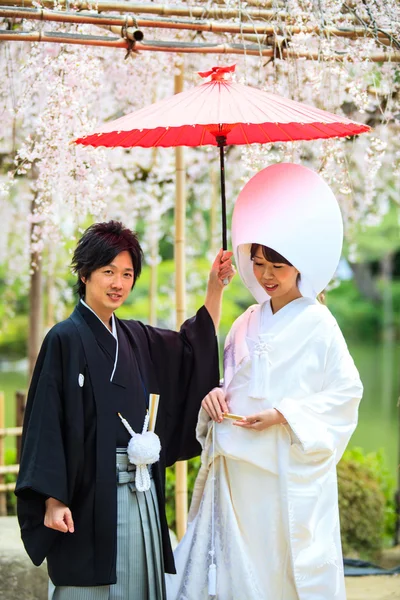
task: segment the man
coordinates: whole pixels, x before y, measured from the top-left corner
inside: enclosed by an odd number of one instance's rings
[[[165,466],[200,453],[194,429],[201,400],[219,382],[218,356],[215,332],[219,322],[224,281],[232,277],[231,253],[220,251],[211,269],[205,303],[195,317],[185,322],[179,333],[146,326],[136,321],[119,320],[113,313],[126,300],[141,271],[142,251],[135,235],[120,223],[112,221],[90,226],[77,245],[72,264],[78,277],[77,288],[80,300],[71,316],[51,329],[44,340],[37,362],[29,391],[23,432],[21,466],[16,488],[18,515],[25,547],[33,562],[38,566],[46,557],[50,579],[49,600],[165,600],[164,572],[175,572],[164,508]],[[135,488],[135,465],[128,464],[126,449],[131,436],[120,421],[119,412],[135,432],[142,433],[150,393],[161,395],[155,430],[161,441],[160,459],[151,468],[151,488],[141,493]]]

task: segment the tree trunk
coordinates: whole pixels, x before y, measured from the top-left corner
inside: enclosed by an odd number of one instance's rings
[[[28,349],[29,372],[28,373],[30,382],[42,339],[42,321],[43,305],[42,282],[42,265],[41,258],[37,251],[31,251],[30,256],[30,265],[31,269],[29,299],[29,326]],[[36,199],[34,198],[32,202],[31,211],[33,215],[36,205]],[[31,232],[31,243],[34,226],[32,223]]]
[[[368,264],[364,263],[350,263],[353,273],[355,282],[358,289],[362,296],[367,299],[372,301],[377,304],[382,302],[382,296],[380,292],[377,288],[373,277]]]

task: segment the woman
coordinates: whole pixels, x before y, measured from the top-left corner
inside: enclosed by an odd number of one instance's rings
[[[332,278],[340,256],[343,232],[340,211],[331,190],[317,174],[299,165],[281,164],[267,168],[253,178],[242,191],[235,207],[232,226],[233,247],[240,275],[259,303],[251,307],[236,320],[227,338],[224,359],[224,389],[214,388],[203,401],[196,432],[203,448],[201,468],[195,486],[187,533],[174,554],[178,575],[167,577],[168,600],[200,600],[208,598],[210,592],[220,600],[345,600],[345,594],[338,511],[336,466],[356,425],[358,405],[362,394],[362,385],[339,328],[331,313],[315,299]],[[235,421],[223,417],[227,411],[238,415]]]

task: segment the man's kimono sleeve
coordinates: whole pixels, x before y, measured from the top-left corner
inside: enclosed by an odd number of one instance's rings
[[[66,359],[62,351],[62,344],[58,334],[52,329],[44,340],[35,368],[28,396],[24,420],[21,461],[15,492],[17,496],[17,511],[23,541],[27,551],[35,565],[42,563],[59,532],[44,527],[45,501],[49,496],[69,505],[69,485],[66,462],[65,442],[65,423],[66,419],[64,407],[65,395],[62,389],[63,384],[68,391],[68,382],[62,382],[65,375],[63,363]]]
[[[217,340],[213,322],[206,308],[202,306],[193,318],[187,320],[178,332],[169,331],[150,327],[146,328],[149,339],[151,356],[156,368],[157,376],[160,386],[160,404],[166,402],[167,421],[166,426],[166,465],[171,465],[178,460],[184,460],[200,454],[201,448],[195,436],[196,425],[202,400],[212,388],[219,385],[219,368]]]
[[[323,388],[320,392],[301,398],[293,398],[287,397],[274,406],[283,415],[295,436],[294,442],[299,444],[305,455],[315,460],[334,454],[338,463],[357,424],[359,403],[363,392],[363,388],[359,375],[342,334],[337,324],[335,323],[326,357]]]

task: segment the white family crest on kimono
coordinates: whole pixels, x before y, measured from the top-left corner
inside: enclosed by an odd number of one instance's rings
[[[345,600],[345,593],[337,495],[336,466],[357,423],[358,404],[362,394],[362,387],[358,374],[337,323],[327,308],[310,298],[298,298],[273,315],[270,302],[251,307],[235,321],[226,341],[224,360],[225,378],[224,385],[231,412],[238,414],[252,414],[273,407],[282,413],[288,423],[257,431],[235,427],[227,420],[215,424],[215,448],[212,452],[210,419],[204,410],[200,411],[197,434],[202,446],[201,466],[194,489],[187,533],[175,552],[177,575],[167,577],[168,600],[204,600],[208,599],[207,576],[211,549],[213,489],[215,489],[215,560],[217,571],[217,599],[223,600]],[[213,464],[215,481],[211,481]]]

